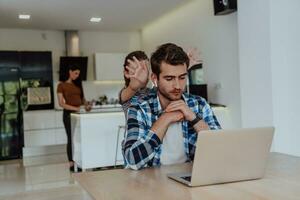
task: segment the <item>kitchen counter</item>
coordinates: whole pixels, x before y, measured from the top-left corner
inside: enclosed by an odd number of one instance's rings
[[[91,109],[93,110],[87,111],[83,108],[78,112],[75,113],[79,114],[83,114],[98,113],[103,113],[118,112],[123,112],[123,110],[121,106],[116,106],[112,107],[98,107]]]
[[[101,105],[93,106],[91,110],[90,111],[86,111],[84,107],[82,106],[80,111],[79,112],[75,112],[75,114],[85,114],[102,113],[119,112],[123,112],[122,106],[118,104],[110,104],[106,105]],[[63,109],[61,108],[55,108],[55,111],[63,111]]]
[[[124,127],[125,121],[124,112],[119,110],[119,112],[111,110],[107,112],[98,112],[76,113],[71,113],[72,133],[73,157],[75,164],[83,169],[83,170],[93,168],[104,167],[123,164],[123,159],[121,151],[121,141],[123,140],[125,131],[124,128],[118,128],[120,127]]]

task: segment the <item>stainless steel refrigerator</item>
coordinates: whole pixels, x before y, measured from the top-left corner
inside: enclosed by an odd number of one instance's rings
[[[20,156],[23,144],[22,124],[22,119],[21,100],[20,96],[21,92],[20,87],[20,79],[19,77],[20,69],[16,67],[2,67],[0,75],[0,160],[4,160],[8,159],[19,158]]]
[[[5,160],[18,158],[22,158],[22,147],[24,146],[23,131],[23,111],[30,110],[53,109],[54,105],[53,96],[52,71],[52,59],[51,52],[32,52],[4,51],[0,51],[0,160]],[[28,91],[32,91],[37,88],[42,89],[49,89],[46,91],[50,91],[50,99],[45,103],[37,103],[33,97],[29,98],[30,96]],[[29,104],[29,100],[34,103]]]

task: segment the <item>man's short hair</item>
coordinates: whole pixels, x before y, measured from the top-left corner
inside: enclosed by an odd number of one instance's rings
[[[131,60],[133,60],[133,57],[135,57],[140,61],[145,60],[149,60],[148,56],[146,55],[144,51],[134,51],[130,53],[125,57],[123,67],[124,65],[124,70],[127,71],[126,66],[130,65],[129,64],[128,59]],[[130,79],[129,79],[124,76],[125,84],[127,86],[129,85],[130,81]]]
[[[177,65],[186,64],[187,68],[189,65],[189,59],[187,55],[184,50],[180,47],[172,43],[165,43],[167,44],[163,44],[157,48],[157,49],[151,56],[151,61],[150,59],[151,64],[151,68],[153,73],[157,75],[158,78],[159,76],[159,75],[161,71],[160,67],[162,62],[164,62],[171,65]]]

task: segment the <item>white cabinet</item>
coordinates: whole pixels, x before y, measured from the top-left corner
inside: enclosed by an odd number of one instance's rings
[[[229,109],[227,108],[229,107],[212,107],[214,113],[220,124],[223,130],[224,129],[231,129],[236,128],[233,124],[231,114]]]
[[[23,113],[24,127],[24,148],[33,147],[38,147],[51,145],[66,144],[67,142],[66,134],[64,128],[62,120],[62,111],[48,110],[40,110],[38,111],[26,111]]]
[[[111,166],[115,165],[116,160],[118,164],[123,164],[122,160],[121,145],[124,135],[122,131],[119,136],[119,140],[117,140],[118,132],[118,127],[125,124],[124,112],[111,112],[109,113],[71,114],[72,126],[73,133],[72,134],[73,142],[73,159],[77,165],[83,169],[95,168],[100,167]],[[117,157],[115,156],[117,151]]]
[[[55,133],[53,130],[49,129],[45,129],[43,130],[34,130],[26,131],[24,137],[24,143],[25,147],[42,146],[55,144]]]
[[[124,60],[127,54],[123,53],[96,53],[95,56],[95,76],[96,80],[105,81],[110,81],[123,80],[123,68]]]
[[[54,127],[55,127],[55,111],[53,110],[40,110],[38,111],[25,111],[23,114],[24,125],[24,129],[25,131],[30,130],[35,130],[50,129]]]

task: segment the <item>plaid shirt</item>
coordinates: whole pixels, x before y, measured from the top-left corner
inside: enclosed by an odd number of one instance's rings
[[[122,148],[124,159],[125,167],[137,170],[142,168],[161,165],[160,164],[161,147],[162,143],[156,134],[150,130],[153,124],[160,116],[163,112],[158,98],[156,89],[152,88],[147,96],[139,97],[134,97],[131,101],[131,105],[128,109],[127,114],[127,135],[122,144]],[[183,98],[189,108],[205,121],[211,129],[220,129],[221,127],[208,103],[202,97],[191,95],[184,93]],[[194,128],[189,125],[188,121],[182,121],[182,127],[185,152],[189,161],[193,160],[196,146],[197,134],[194,129]]]

